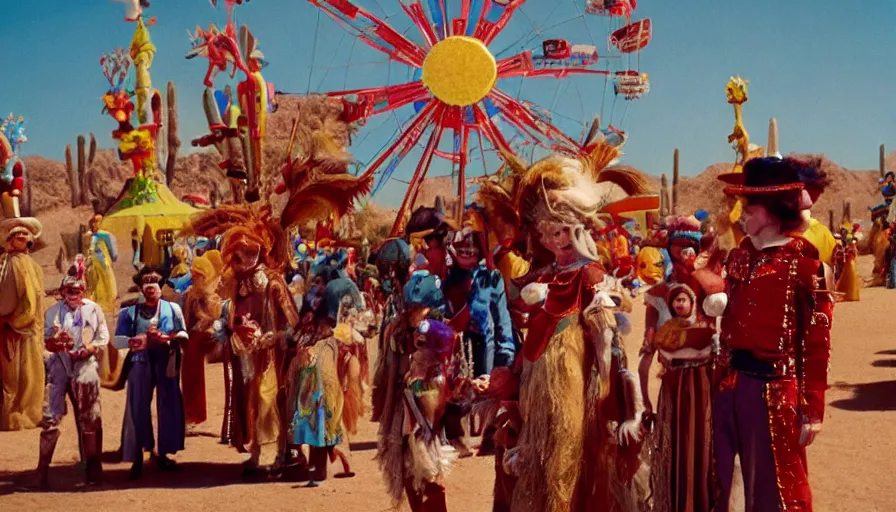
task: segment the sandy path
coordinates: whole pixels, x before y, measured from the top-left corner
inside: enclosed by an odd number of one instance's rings
[[[217,442],[223,399],[223,379],[220,365],[209,365],[208,369],[209,421],[199,429],[199,435],[187,438],[187,449],[176,457],[184,468],[178,474],[159,474],[148,464],[144,479],[134,486],[127,479],[127,464],[106,464],[106,485],[87,494],[79,492],[81,474],[77,468],[77,445],[72,418],[66,418],[51,474],[53,493],[16,493],[14,483],[22,481],[37,462],[38,431],[0,433],[0,511],[76,510],[138,510],[152,506],[154,510],[238,511],[253,510],[333,510],[337,512],[385,511],[390,508],[373,457],[375,446],[375,425],[365,421],[357,438],[352,440],[352,457],[356,478],[329,481],[317,489],[300,488],[294,483],[243,483],[239,477],[241,456]],[[863,290],[862,302],[838,305],[834,326],[834,351],[825,431],[810,450],[811,478],[818,512],[882,512],[896,509],[896,489],[892,485],[896,452],[896,341],[896,291],[877,289]],[[492,458],[473,458],[460,461],[449,478],[449,502],[451,510],[478,512],[491,510]],[[117,449],[125,394],[105,391],[102,396],[106,451]],[[643,328],[643,307],[638,307],[632,319],[636,334]],[[640,342],[637,335],[629,337],[628,350],[634,359]],[[862,274],[868,275],[871,263],[863,257]]]

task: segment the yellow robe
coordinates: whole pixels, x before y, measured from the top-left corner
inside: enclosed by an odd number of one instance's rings
[[[513,281],[515,279],[524,275],[529,271],[530,265],[529,261],[512,251],[508,253],[495,264],[501,273],[505,284],[505,292],[508,299],[512,300],[517,297],[519,291]]]
[[[0,406],[0,432],[36,428],[41,420],[44,395],[45,375],[43,360],[43,315],[42,300],[44,296],[43,273],[40,267],[27,253],[0,254],[0,377],[2,381],[2,394]]]
[[[836,285],[836,291],[843,294],[841,300],[848,302],[860,301],[860,295],[861,281],[858,275],[856,258],[858,252],[854,249],[847,249],[845,266],[841,275]]]
[[[117,284],[112,266],[113,256],[117,257],[117,248],[110,247],[109,244],[116,244],[108,232],[100,231],[95,235],[89,232],[85,236],[85,247],[88,247],[86,276],[87,290],[86,297],[100,305],[106,315],[115,315],[118,306],[117,301],[118,295]],[[98,257],[97,252],[102,253],[102,260]]]
[[[810,218],[808,228],[800,235],[816,247],[819,252],[819,260],[833,267],[832,260],[834,249],[836,245],[836,240],[828,228],[814,218]]]

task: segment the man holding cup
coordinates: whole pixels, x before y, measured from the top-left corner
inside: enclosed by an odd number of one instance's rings
[[[127,379],[127,403],[122,440],[123,460],[133,463],[129,477],[134,481],[142,476],[144,451],[152,451],[156,445],[152,430],[152,414],[151,409],[153,394],[157,393],[158,428],[157,465],[161,471],[176,470],[175,462],[167,456],[184,449],[185,421],[182,395],[179,383],[179,343],[188,338],[181,308],[176,304],[161,299],[161,287],[166,279],[164,270],[144,266],[133,279],[143,294],[144,301],[120,311],[115,334],[116,347],[131,349],[126,363]]]
[[[64,278],[60,289],[63,299],[46,311],[44,322],[45,343],[46,395],[41,426],[39,463],[37,471],[40,486],[47,488],[49,467],[60,434],[59,424],[66,411],[65,397],[69,397],[73,407],[79,434],[79,443],[82,459],[86,466],[86,484],[93,485],[101,484],[102,426],[99,396],[100,381],[96,356],[109,343],[109,334],[103,311],[96,303],[84,298],[85,284],[80,276],[70,275]]]

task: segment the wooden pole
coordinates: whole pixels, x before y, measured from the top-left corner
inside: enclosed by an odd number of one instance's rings
[[[829,209],[828,213],[829,229],[832,233],[835,232],[835,223],[834,225],[835,219],[835,214],[833,209]]]
[[[885,145],[881,143],[879,150],[879,167],[880,177],[883,178],[886,172],[886,152]]]
[[[671,203],[670,212],[674,215],[678,213],[679,169],[679,149],[675,148],[673,156],[673,177],[671,197]]]

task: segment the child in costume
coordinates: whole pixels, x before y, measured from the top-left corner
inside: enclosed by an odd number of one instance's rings
[[[642,368],[650,368],[643,361],[651,361],[656,353],[663,368],[659,400],[654,426],[653,457],[651,468],[651,483],[654,505],[653,510],[657,512],[712,512],[714,504],[714,470],[713,465],[710,392],[715,329],[698,310],[700,306],[696,294],[686,283],[667,286],[666,305],[672,317],[663,323],[642,349]]]
[[[291,420],[292,444],[310,446],[311,486],[327,478],[327,462],[341,456],[346,471],[338,476],[351,476],[346,457],[336,450],[344,436],[344,412],[348,400],[352,414],[347,428],[355,432],[361,398],[358,394],[360,371],[356,372],[355,379],[350,383],[347,375],[348,365],[343,365],[343,345],[354,343],[352,339],[343,335],[339,320],[349,315],[349,310],[363,310],[363,302],[356,286],[348,277],[340,277],[334,269],[325,269],[319,287],[308,297],[307,306],[303,311],[303,318],[311,317],[302,330],[298,351],[287,372],[287,402],[295,406]]]
[[[808,162],[792,158],[756,158],[746,163],[742,173],[721,176],[727,181],[726,195],[745,197],[744,224],[748,237],[729,254],[727,266],[728,304],[722,319],[721,346],[714,378],[713,419],[716,465],[720,489],[717,510],[727,511],[732,488],[735,456],[740,455],[747,510],[813,510],[807,473],[806,450],[822,427],[830,352],[830,332],[834,306],[828,268],[818,259],[818,250],[804,239],[787,235],[802,224],[801,210],[811,202],[808,188],[823,189],[827,181],[824,173]]]
[[[654,431],[651,441],[653,445],[651,483],[655,511],[660,512],[711,512],[714,505],[712,447],[710,405],[712,351],[716,332],[714,324],[705,311],[708,305],[715,315],[727,300],[721,276],[713,272],[720,255],[710,255],[704,246],[700,221],[693,216],[667,219],[668,252],[672,260],[672,271],[666,282],[652,287],[645,295],[646,311],[644,340],[639,368],[641,392],[648,411],[653,411],[648,387],[651,367],[657,353],[663,371]],[[697,270],[698,253],[707,255]]]

